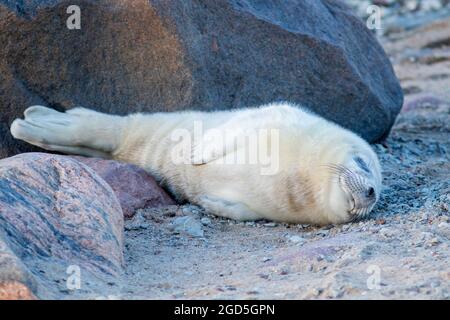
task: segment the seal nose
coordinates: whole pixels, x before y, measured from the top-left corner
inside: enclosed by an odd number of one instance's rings
[[[366,197],[369,198],[373,198],[375,195],[375,191],[373,187],[369,187],[366,192]]]

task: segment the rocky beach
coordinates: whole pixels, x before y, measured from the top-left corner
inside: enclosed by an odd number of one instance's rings
[[[331,55],[346,66],[357,65],[360,73],[344,73],[352,68],[343,67],[342,81],[356,97],[349,113],[367,98],[374,104],[362,110],[370,126],[348,125],[375,142],[372,146],[379,157],[383,171],[383,189],[380,200],[367,220],[342,225],[321,227],[275,223],[270,221],[240,222],[216,217],[193,205],[176,203],[143,169],[114,161],[48,154],[13,143],[9,136],[1,143],[0,176],[0,299],[450,299],[450,0],[357,1],[346,0],[361,19],[367,19],[367,6],[377,5],[382,12],[381,29],[373,31],[387,56],[386,62],[378,49],[367,49],[372,58],[380,62],[381,74],[376,65],[364,66],[365,59],[357,56],[341,56],[338,49]],[[186,107],[201,102],[208,108],[223,92],[237,91],[237,96],[228,96],[226,102],[238,106],[245,101],[258,102],[298,90],[309,92],[310,87],[280,84],[276,74],[272,80],[283,88],[278,91],[261,86],[253,76],[244,81],[237,75],[252,66],[243,64],[240,70],[230,68],[237,46],[229,52],[228,60],[218,55],[221,42],[201,43],[213,51],[205,60],[201,59],[200,47],[178,48],[178,38],[158,24],[153,31],[165,45],[160,51],[145,47],[163,66],[155,78],[142,72],[137,80],[130,75],[144,63],[135,57],[127,72],[133,81],[143,80],[131,90],[122,83],[111,89],[99,71],[96,86],[108,98],[98,105],[101,110],[108,111],[107,103],[116,103],[118,112],[124,112],[128,96],[147,102],[156,99],[158,107],[166,104],[171,111],[177,105]],[[2,60],[0,67],[11,72],[0,88],[1,99],[8,108],[1,119],[0,132],[6,132],[8,122],[21,111],[11,108],[16,103],[25,104],[39,96],[42,101],[51,103],[61,110],[80,102],[94,102],[97,98],[93,91],[83,92],[83,86],[43,85],[33,76],[42,66],[18,66],[20,57]],[[193,74],[186,71],[191,66],[177,63],[185,55],[192,61],[223,61],[221,78],[212,78],[214,72],[201,65]],[[173,97],[161,90],[137,96],[134,90],[161,80],[171,88],[181,88],[179,95]],[[244,2],[238,11],[254,14],[254,25],[278,21],[276,15],[266,15]],[[295,33],[287,35],[279,25],[274,29],[268,28],[275,44],[279,37],[310,44]],[[331,112],[336,121],[347,119],[339,108],[318,109]],[[402,89],[396,88],[387,61],[392,65]],[[320,98],[326,106],[333,98],[345,105],[345,99],[339,96]],[[0,12],[15,21],[10,6]],[[249,91],[268,90],[259,96],[248,98]],[[229,12],[238,27],[242,22],[230,8]],[[396,105],[401,99],[401,90],[405,95],[400,114]],[[320,68],[320,74],[330,72],[331,64]],[[232,81],[240,85],[226,88],[223,81]],[[159,13],[174,14],[169,8],[159,8]],[[112,71],[112,77],[118,76],[122,71],[118,67]],[[206,87],[209,80],[214,88],[208,95]],[[178,78],[167,80],[172,72],[178,73]],[[332,81],[339,81],[339,72],[334,72]],[[283,62],[289,64],[297,58],[291,56]],[[69,101],[66,90],[77,98]],[[65,81],[73,75],[64,74]],[[116,95],[122,90],[126,97]],[[51,76],[50,82],[60,80]],[[371,114],[376,121],[370,123]]]

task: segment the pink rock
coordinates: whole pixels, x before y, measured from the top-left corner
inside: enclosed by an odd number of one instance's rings
[[[19,282],[15,282],[14,281],[10,282],[6,282],[0,283],[0,300],[36,300],[36,298],[30,290],[23,284]]]
[[[97,279],[106,279],[116,278],[121,274],[124,261],[123,254],[123,214],[119,203],[110,186],[90,168],[70,157],[40,153],[27,153],[0,160],[0,282],[4,284],[2,290],[19,287],[10,284],[23,284],[39,298],[55,297],[60,291],[58,284],[64,289],[65,281],[60,280],[69,277],[67,272],[69,265],[80,269],[85,289],[87,286],[87,278],[92,275]]]
[[[157,207],[171,205],[176,203],[158,184],[152,176],[143,169],[135,165],[123,163],[117,161],[94,158],[89,158],[78,156],[72,156],[77,160],[85,164],[91,168],[109,184],[115,193],[121,205],[125,218],[131,218],[136,210],[146,207]]]

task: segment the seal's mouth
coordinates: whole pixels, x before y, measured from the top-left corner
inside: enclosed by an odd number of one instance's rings
[[[354,213],[356,209],[356,202],[354,198],[351,194],[349,194],[350,200],[349,199],[350,205],[350,210],[348,211],[350,214],[354,214]]]
[[[350,174],[347,172],[340,179],[341,188],[346,194],[349,200],[349,207],[348,212],[350,215],[352,221],[359,220],[365,217],[369,214],[373,207],[377,199],[374,188],[365,183],[363,179],[354,173]]]
[[[369,214],[373,207],[376,201],[376,197],[368,197],[364,195],[360,196],[359,193],[357,196],[351,195],[350,196],[351,200],[350,201],[350,207],[351,209],[347,212],[352,216],[351,221],[356,221],[366,217]]]
[[[366,217],[371,211],[377,200],[377,191],[372,181],[372,175],[369,168],[361,168],[359,164],[357,170],[343,165],[328,165],[329,168],[332,174],[336,177],[340,187],[347,197],[348,205],[347,213],[350,215],[350,221],[356,221]],[[359,160],[360,163],[363,160]]]

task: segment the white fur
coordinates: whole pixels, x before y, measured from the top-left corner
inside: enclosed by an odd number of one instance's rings
[[[264,218],[279,221],[317,224],[342,223],[349,220],[349,199],[327,166],[331,164],[351,166],[352,159],[356,154],[369,163],[374,174],[372,184],[378,195],[381,187],[381,172],[377,157],[368,144],[355,134],[301,108],[288,103],[276,103],[257,108],[215,112],[187,112],[143,114],[134,114],[124,117],[104,114],[82,108],[78,108],[62,113],[44,107],[36,106],[26,109],[24,120],[16,119],[11,126],[11,132],[14,137],[46,149],[81,155],[115,159],[139,165],[150,172],[179,198],[198,204],[217,215],[240,220],[252,220]],[[261,175],[261,165],[218,163],[222,153],[229,154],[240,148],[226,142],[218,147],[217,141],[200,140],[193,146],[194,152],[199,143],[205,151],[197,161],[204,165],[177,164],[172,161],[171,151],[177,143],[170,138],[175,129],[185,128],[192,133],[195,121],[202,121],[205,131],[212,128],[245,134],[256,132],[261,129],[277,129],[280,135],[279,154],[279,173],[272,175]]]

